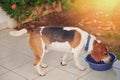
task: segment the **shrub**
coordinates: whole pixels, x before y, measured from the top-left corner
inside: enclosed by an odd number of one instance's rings
[[[13,18],[17,21],[20,22],[24,20],[30,16],[35,7],[35,6],[40,5],[45,3],[49,3],[50,4],[55,1],[60,1],[58,0],[0,0],[0,5],[3,10],[5,10],[8,15],[11,15],[9,16]]]

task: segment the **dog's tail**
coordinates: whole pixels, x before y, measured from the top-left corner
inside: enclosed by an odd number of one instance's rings
[[[22,29],[18,31],[17,30],[9,32],[10,35],[15,36],[20,36],[28,32],[27,31],[26,29]]]

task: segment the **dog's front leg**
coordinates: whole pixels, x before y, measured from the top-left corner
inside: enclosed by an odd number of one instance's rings
[[[36,65],[34,64],[35,69],[36,69],[40,76],[45,76],[47,74],[41,69],[40,64],[41,66],[40,62]]]
[[[75,49],[72,49],[73,58],[75,62],[76,68],[77,66],[79,70],[83,71],[87,68],[85,67],[81,65],[80,66],[79,59],[79,51]]]

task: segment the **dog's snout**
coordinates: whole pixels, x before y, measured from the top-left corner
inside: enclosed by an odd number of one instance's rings
[[[110,63],[112,59],[110,55],[109,55],[101,60],[105,63]]]

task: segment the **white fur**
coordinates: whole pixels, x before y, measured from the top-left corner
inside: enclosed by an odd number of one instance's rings
[[[28,32],[27,31],[26,29],[22,29],[18,31],[16,30],[9,32],[10,35],[15,36],[20,36]]]
[[[11,18],[10,17],[10,16],[6,14],[6,13],[3,9],[2,10],[0,6],[0,30],[7,28],[14,28],[17,24],[15,20]]]
[[[48,65],[44,63],[43,62],[43,58],[45,54],[45,44],[42,38],[41,39],[43,51],[40,62],[39,66],[41,65],[41,67],[46,68]],[[38,73],[42,76],[44,76],[46,73],[43,71],[42,70],[40,67],[37,68]]]
[[[111,56],[109,55],[101,60],[104,61],[102,62],[109,63],[110,62]]]
[[[73,59],[74,59],[76,67],[80,70],[82,71],[86,70],[86,67],[82,66],[80,63],[79,59],[79,55],[80,51],[79,52],[76,48],[72,48]]]
[[[20,31],[14,30],[9,32],[10,35],[15,36],[20,36],[28,32],[27,31],[27,30],[23,28],[24,29],[18,30]],[[41,27],[40,33],[42,36],[42,33],[41,33],[44,28],[45,27]]]
[[[63,57],[61,59],[61,65],[64,65],[62,66],[67,65],[66,59],[68,55],[68,53],[66,51],[63,55]]]
[[[89,45],[88,52],[91,52],[93,49],[93,44],[95,39],[96,41],[96,37],[92,35],[90,35],[91,37]]]
[[[41,28],[40,33],[42,36],[42,32],[45,27],[43,26],[41,27],[39,28]]]
[[[40,67],[40,62],[35,66],[34,66],[37,71],[40,75],[41,76],[45,76],[47,74],[43,71],[42,70]]]
[[[41,39],[43,51],[41,58],[40,64],[41,63],[43,63],[42,60],[44,56],[45,52],[45,44],[42,38]]]

